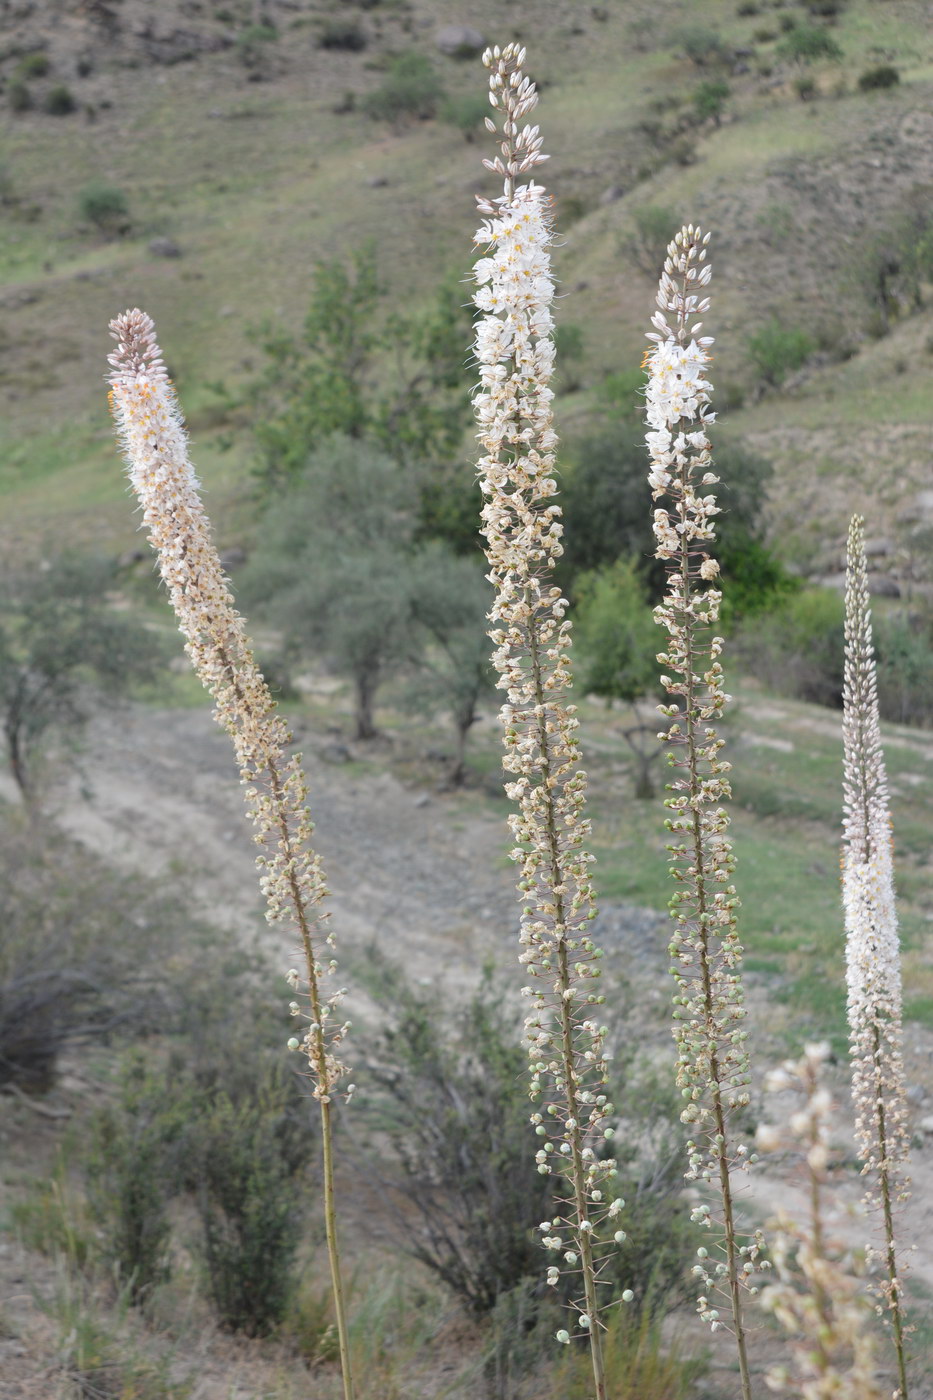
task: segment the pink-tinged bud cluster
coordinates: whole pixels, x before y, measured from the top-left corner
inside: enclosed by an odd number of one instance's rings
[[[533,85],[521,72],[525,51],[511,45],[486,52],[492,108],[502,116],[501,155],[486,165],[504,177],[504,194],[494,201],[479,201],[488,217],[475,237],[485,251],[475,265],[477,318],[474,345],[481,381],[474,400],[482,452],[477,468],[483,495],[482,528],[495,600],[491,613],[493,662],[506,697],[502,710],[508,794],[517,807],[510,821],[520,873],[522,961],[534,983],[524,990],[532,1005],[526,1023],[534,1098],[543,1097],[542,1111],[531,1116],[539,1139],[538,1170],[565,1176],[568,1199],[557,1216],[542,1226],[545,1247],[555,1252],[548,1279],[555,1284],[561,1272],[582,1272],[585,1297],[577,1304],[579,1324],[596,1348],[600,1326],[595,1288],[598,1228],[619,1210],[605,1189],[616,1168],[599,1146],[613,1131],[605,1125],[613,1111],[605,1092],[608,1058],[598,992],[601,953],[588,933],[594,911],[585,815],[586,775],[580,764],[575,710],[568,702],[571,634],[566,601],[551,581],[552,567],[562,551],[554,453],[557,443],[552,418],[553,343],[550,200],[534,183],[516,187],[515,178],[543,160],[537,128],[519,125],[538,100]]]
[[[675,928],[670,950],[676,982],[674,1035],[678,1046],[677,1082],[686,1103],[681,1117],[697,1134],[689,1143],[688,1180],[712,1183],[722,1194],[722,1215],[718,1222],[705,1204],[695,1212],[696,1220],[722,1229],[719,1261],[695,1269],[703,1289],[698,1310],[715,1330],[721,1323],[709,1297],[713,1288],[728,1292],[740,1351],[744,1395],[749,1385],[741,1331],[739,1290],[760,1247],[760,1240],[738,1247],[729,1174],[749,1161],[744,1147],[730,1144],[729,1117],[747,1104],[749,1075],[736,914],[739,902],[732,881],[734,862],[724,801],[730,797],[729,770],[715,726],[727,701],[720,662],[722,639],[711,632],[719,617],[721,594],[713,585],[719,567],[709,552],[718,508],[713,494],[703,490],[716,484],[706,429],[712,422],[708,373],[710,340],[693,319],[710,305],[697,294],[711,279],[706,257],[709,235],[689,224],[669,244],[649,339],[654,343],[645,356],[647,417],[656,555],[667,564],[669,588],[654,617],[667,633],[666,650],[658,655],[670,703],[659,707],[670,723],[660,737],[674,747],[668,758],[676,773],[668,788],[671,873],[678,886],[671,905]]]
[[[796,1219],[784,1209],[773,1223],[771,1254],[776,1277],[762,1295],[762,1304],[789,1333],[793,1364],[772,1366],[766,1378],[769,1389],[807,1400],[881,1400],[882,1392],[876,1381],[876,1338],[851,1251],[827,1236],[824,1216],[826,1188],[829,1184],[831,1092],[822,1084],[822,1068],[829,1055],[828,1043],[809,1044],[799,1062],[789,1061],[766,1077],[765,1088],[772,1093],[794,1092],[797,1101],[785,1124],[759,1127],[757,1141],[762,1151],[789,1150],[803,1155],[806,1180],[807,1219]]]
[[[257,858],[269,922],[288,921],[299,937],[306,960],[307,1026],[304,1039],[317,1097],[327,1101],[343,1071],[334,1052],[344,1032],[334,1017],[343,991],[324,997],[320,984],[337,966],[319,961],[320,944],[332,944],[321,903],[328,891],[320,859],[310,846],[313,826],[306,803],[307,787],[299,756],[286,753],[291,738],[253,656],[251,645],[219,560],[188,453],[183,420],[158,348],[152,319],[137,309],[117,317],[110,326],[119,348],[109,356],[112,409],[126,455],[129,478],[143,509],[143,525],[159,558],[159,565],[193,668],[215,701],[215,717],[232,739],[260,854]],[[292,987],[300,985],[296,972],[289,977]]]
[[[847,1001],[857,1148],[869,1183],[868,1200],[882,1211],[885,1235],[886,1295],[900,1360],[902,1356],[901,1284],[897,1274],[893,1219],[894,1201],[906,1197],[909,1133],[902,1049],[902,994],[887,785],[881,741],[864,540],[864,521],[856,515],[851,521],[847,552],[844,707],[844,841],[842,882],[846,940]]]

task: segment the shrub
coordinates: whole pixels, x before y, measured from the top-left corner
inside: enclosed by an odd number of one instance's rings
[[[728,83],[721,79],[711,79],[702,82],[692,95],[692,100],[696,113],[701,120],[713,119],[719,125],[723,109],[731,93]]]
[[[676,38],[688,58],[699,67],[722,60],[726,54],[722,38],[717,31],[701,26],[690,26],[677,33]]]
[[[56,84],[48,92],[43,103],[43,110],[50,115],[61,116],[71,114],[76,110],[77,104],[69,88],[64,84]]]
[[[103,232],[113,235],[126,233],[130,226],[129,206],[126,194],[118,187],[96,182],[85,187],[78,195],[78,210],[82,219],[94,225]]]
[[[697,1393],[696,1382],[707,1372],[707,1361],[703,1358],[686,1356],[676,1340],[671,1342],[662,1331],[662,1315],[645,1312],[637,1315],[622,1307],[608,1325],[604,1346],[607,1392],[616,1400],[687,1400]],[[592,1392],[592,1369],[583,1353],[579,1352],[565,1360],[558,1370],[553,1394],[563,1400],[587,1400]]]
[[[777,51],[779,56],[794,62],[807,64],[820,60],[839,61],[843,56],[841,48],[824,28],[806,23],[795,23],[787,32],[785,39],[779,45]]]
[[[102,1253],[133,1302],[139,1302],[168,1275],[170,1226],[167,1209],[170,1192],[172,1148],[182,1135],[184,1103],[168,1091],[168,1086],[148,1068],[148,1056],[136,1052],[126,1060],[121,1076],[119,1101],[99,1112],[92,1124],[90,1149],[85,1164],[89,1202],[99,1228]]]
[[[16,76],[23,79],[40,78],[47,75],[51,67],[51,62],[47,54],[43,52],[36,52],[24,56],[16,66],[14,71]]]
[[[800,100],[805,101],[812,100],[817,94],[818,88],[815,80],[812,76],[806,75],[802,75],[795,80],[794,84],[794,88]]]
[[[765,384],[779,387],[788,374],[802,366],[815,348],[815,343],[809,333],[799,327],[784,326],[777,317],[773,317],[749,339],[748,345],[750,356]]]
[[[899,613],[877,620],[875,624],[878,699],[882,717],[894,723],[930,726],[933,722],[933,627],[929,618],[912,617]]]
[[[338,19],[325,22],[318,36],[317,43],[320,48],[332,50],[341,50],[351,52],[360,52],[365,49],[368,41],[366,33],[360,24],[353,20],[342,20]]]
[[[579,576],[575,583],[576,603],[576,639],[582,662],[578,669],[581,693],[592,693],[608,700],[632,701],[657,688],[657,660],[658,638],[652,610],[647,601],[644,584],[638,577],[633,559],[620,559],[614,564]]]
[[[880,65],[864,71],[859,77],[858,82],[859,90],[865,92],[890,88],[900,83],[900,73],[896,68],[890,65]]]
[[[175,931],[189,922],[186,914],[139,879],[121,879],[108,872],[84,849],[71,846],[61,833],[49,830],[35,817],[27,830],[8,814],[3,820],[3,841],[0,850],[0,1051],[0,1084],[12,1083],[40,1093],[52,1085],[59,1056],[65,1048],[107,1036],[124,1024],[144,1034],[164,1007],[158,968],[175,941]]]
[[[394,59],[381,85],[363,99],[363,108],[370,117],[399,125],[407,121],[431,118],[436,114],[444,88],[429,59],[415,52],[407,52]]]
[[[238,34],[236,41],[236,54],[239,61],[245,68],[258,72],[265,62],[268,46],[278,38],[277,30],[271,24],[261,23],[248,26]]]
[[[632,210],[633,229],[626,242],[624,250],[633,258],[641,271],[652,278],[657,276],[666,256],[667,247],[680,225],[679,217],[673,209],[665,206],[648,205],[637,207]]]
[[[7,85],[7,102],[12,112],[22,112],[30,109],[34,103],[28,87],[24,81],[14,79]]]
[[[302,1195],[294,1180],[298,1167],[285,1116],[284,1085],[260,1087],[254,1099],[235,1104],[226,1093],[202,1102],[187,1146],[195,1161],[198,1178],[196,1201],[203,1232],[200,1251],[205,1269],[208,1291],[221,1323],[230,1330],[254,1336],[267,1334],[285,1318],[295,1282],[295,1257],[300,1238]]]
[[[796,698],[836,708],[841,707],[843,687],[844,606],[838,595],[828,589],[808,588],[789,597],[769,614],[759,616],[739,633],[739,651],[745,665],[769,688]]]
[[[438,111],[441,119],[460,130],[468,142],[472,142],[476,133],[483,129],[484,120],[489,110],[489,104],[484,98],[470,94],[461,96],[447,96]]]

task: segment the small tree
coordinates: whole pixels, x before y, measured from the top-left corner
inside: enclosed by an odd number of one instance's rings
[[[711,79],[700,84],[693,94],[692,98],[695,111],[701,120],[712,119],[718,128],[721,124],[721,117],[727,101],[732,93],[728,83],[721,79]]]
[[[345,259],[318,262],[315,270],[311,303],[300,336],[267,331],[263,345],[268,365],[249,393],[260,414],[256,435],[263,459],[258,473],[267,492],[301,475],[309,453],[331,434],[373,440],[398,461],[444,459],[460,443],[469,407],[462,381],[462,342],[467,319],[455,278],[445,279],[428,309],[416,316],[394,316],[387,310],[387,290],[379,279],[373,249],[365,246]]]
[[[243,580],[247,596],[265,603],[271,618],[286,630],[290,646],[306,654],[322,654],[334,669],[350,676],[355,690],[356,737],[363,740],[375,737],[374,704],[379,685],[410,658],[412,581],[409,551],[414,528],[414,502],[405,478],[390,458],[377,449],[346,437],[334,437],[310,458],[299,484],[271,507],[262,526],[259,548]]]
[[[427,646],[416,651],[416,670],[411,693],[418,707],[439,705],[450,710],[456,734],[456,749],[448,781],[457,786],[462,783],[466,775],[465,756],[467,737],[478,716],[478,704],[482,696],[494,688],[488,660],[489,643],[486,634],[486,616],[491,600],[479,559],[457,556],[437,541],[423,549],[413,561],[412,615],[416,624],[427,637]]]
[[[98,559],[65,556],[45,571],[23,573],[7,579],[0,598],[0,710],[10,770],[25,801],[34,802],[37,797],[37,757],[51,734],[71,734],[86,722],[94,707],[120,696],[134,684],[154,679],[163,650],[153,635],[107,605],[106,592],[113,582],[112,566]]]

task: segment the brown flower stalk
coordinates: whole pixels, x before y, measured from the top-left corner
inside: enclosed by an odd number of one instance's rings
[[[334,945],[321,904],[328,891],[320,859],[311,846],[313,826],[306,802],[308,789],[298,755],[288,756],[289,733],[257,665],[215,547],[188,454],[184,423],[156,341],[153,321],[141,311],[131,309],[110,323],[118,348],[109,357],[112,411],[124,446],[130,480],[143,508],[143,527],[147,529],[195,672],[215,701],[214,717],[232,739],[260,854],[257,858],[269,923],[288,922],[298,935],[305,966],[304,978],[294,968],[287,976],[292,989],[304,991],[308,1022],[303,1040],[315,1096],[320,1106],[324,1165],[324,1212],[333,1285],[345,1400],[354,1400],[334,1206],[332,1098],[344,1068],[335,1054],[348,1026],[336,1024],[342,989],[325,995],[324,982],[336,969],[335,961],[322,962],[321,944]],[[292,1002],[293,1014],[302,1015],[300,1006]]]

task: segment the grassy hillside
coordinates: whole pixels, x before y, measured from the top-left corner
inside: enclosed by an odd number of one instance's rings
[[[248,513],[238,510],[251,448],[248,430],[219,424],[212,381],[234,385],[258,365],[254,329],[268,319],[296,325],[306,304],[314,261],[375,238],[382,271],[401,304],[421,301],[448,268],[468,273],[473,191],[491,186],[478,161],[483,147],[440,118],[392,127],[360,110],[394,55],[413,50],[429,57],[449,96],[483,95],[480,63],[446,58],[434,43],[441,24],[467,21],[491,41],[522,36],[544,92],[540,109],[563,242],[557,256],[563,322],[585,327],[582,385],[562,406],[564,426],[585,423],[593,388],[607,371],[635,363],[650,302],[653,264],[631,256],[633,217],[648,205],[704,220],[715,230],[716,294],[710,328],[718,337],[718,385],[729,424],[779,464],[771,511],[778,548],[812,572],[832,570],[844,517],[859,506],[880,535],[924,508],[931,316],[921,309],[875,340],[858,273],[861,243],[918,188],[933,189],[933,39],[916,0],[852,0],[821,20],[790,4],[681,3],[657,8],[637,1],[578,7],[576,19],[557,3],[474,3],[462,11],[420,0],[334,7],[312,0],[268,0],[264,6],[172,0],[153,13],[141,0],[90,6],[59,0],[51,29],[38,5],[0,21],[0,67],[8,109],[25,89],[30,107],[5,115],[0,356],[5,423],[0,466],[4,540],[33,549],[63,534],[119,551],[132,543],[132,528],[107,424],[101,387],[109,317],[129,303],[152,313],[195,432],[197,455],[222,536],[248,529]],[[759,401],[747,337],[773,316],[811,334],[814,352],[805,368]],[[126,230],[108,236],[81,214],[81,193],[97,182],[124,192],[128,213]],[[823,25],[843,56],[803,64],[781,55],[790,22]],[[693,123],[694,96],[701,83],[720,80],[730,88],[721,117]],[[859,91],[858,76],[881,63],[895,66],[901,82],[887,91]],[[77,110],[56,116],[44,108],[63,83]],[[329,47],[337,22],[354,30],[358,51]],[[167,258],[149,250],[153,238],[172,239],[181,255]],[[256,15],[273,28],[257,39]]]

